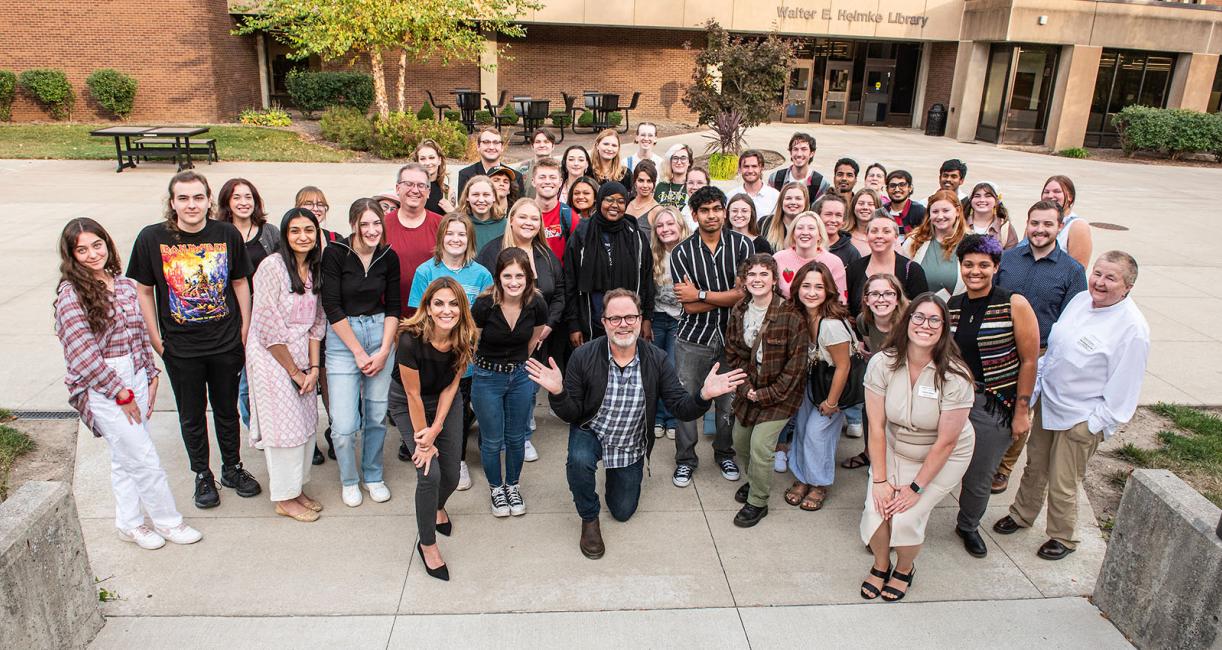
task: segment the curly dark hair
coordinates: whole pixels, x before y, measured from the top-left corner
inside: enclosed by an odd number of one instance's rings
[[[87,233],[93,234],[105,242],[108,254],[104,270],[112,276],[121,275],[122,267],[113,240],[104,228],[95,220],[87,217],[79,217],[71,220],[64,226],[59,243],[61,283],[66,282],[71,284],[85,312],[90,329],[95,334],[101,334],[110,325],[112,318],[112,307],[110,295],[104,283],[96,278],[90,270],[85,267],[76,259],[74,251],[82,234]]]

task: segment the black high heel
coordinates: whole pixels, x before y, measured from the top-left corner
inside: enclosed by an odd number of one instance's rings
[[[863,581],[861,588],[861,598],[868,600],[877,599],[881,593],[879,589],[867,581]],[[880,578],[885,582],[890,578],[893,567],[889,567],[885,572],[879,570],[872,566],[869,572],[872,576]]]
[[[424,556],[421,544],[418,542],[417,547],[418,553],[427,574],[434,578],[445,581],[449,581],[449,574],[447,565],[443,563],[440,567],[434,568],[429,568]]]
[[[450,520],[447,512],[447,521],[443,523],[436,523],[435,528],[436,532],[446,536],[451,536],[453,528],[452,525],[452,518]]]
[[[897,602],[903,599],[910,588],[915,574],[915,565],[914,563],[908,574],[904,574],[897,571],[892,572],[891,578],[904,582],[908,584],[908,588],[903,592],[889,586],[884,586],[882,593],[883,600],[890,602]]]

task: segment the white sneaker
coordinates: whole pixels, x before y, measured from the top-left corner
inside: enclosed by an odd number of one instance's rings
[[[355,508],[361,505],[363,501],[363,496],[358,484],[342,486],[342,501],[346,506]]]
[[[173,543],[183,545],[194,544],[202,539],[202,533],[188,525],[185,522],[173,528],[169,529],[155,528],[157,534],[161,536],[166,540]]]
[[[536,430],[536,421],[535,416],[533,408],[530,415],[529,424],[529,428],[532,432]]]
[[[538,460],[539,456],[531,441],[527,440],[524,445],[524,460],[527,462],[533,462]]]
[[[458,484],[455,490],[462,491],[469,490],[472,486],[472,482],[468,466],[465,461],[460,461],[460,474]]]
[[[369,493],[372,500],[378,503],[382,503],[388,501],[391,497],[390,492],[384,482],[365,483],[363,486]]]
[[[496,486],[490,488],[491,506],[492,513],[495,517],[502,518],[510,515],[511,511],[507,495],[507,490],[506,486]]]
[[[127,531],[117,530],[119,538],[125,541],[134,543],[143,549],[150,550],[155,550],[164,546],[166,541],[163,537],[152,530],[147,526],[143,524],[135,528]]]
[[[520,516],[526,514],[526,507],[523,499],[520,493],[519,485],[515,484],[506,486],[505,492],[509,505],[512,516]]]
[[[779,450],[775,452],[774,465],[774,471],[777,473],[785,473],[788,469],[788,461],[787,452]]]
[[[850,438],[861,438],[863,435],[863,425],[860,423],[848,423],[846,431],[846,436]]]
[[[664,437],[666,433],[666,429],[663,425],[655,424],[653,431],[655,438],[660,438]]]

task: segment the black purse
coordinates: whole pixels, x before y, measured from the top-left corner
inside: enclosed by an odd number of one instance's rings
[[[867,362],[858,350],[857,340],[852,328],[846,323],[851,336],[850,345],[850,366],[847,379],[838,401],[838,408],[843,409],[855,406],[864,402],[864,378]],[[829,394],[832,386],[836,368],[821,358],[810,366],[808,381],[808,396],[816,406],[823,403]],[[816,346],[818,336],[816,332]],[[821,320],[820,330],[823,324]]]

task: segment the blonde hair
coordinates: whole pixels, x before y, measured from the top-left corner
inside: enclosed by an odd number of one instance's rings
[[[609,128],[600,132],[594,140],[591,164],[591,171],[595,179],[600,183],[608,181],[619,181],[628,171],[622,160],[621,155],[618,150],[612,162],[605,162],[597,149],[600,142],[610,137],[614,137],[622,148],[622,143],[619,142],[619,134],[613,129]]]
[[[434,250],[433,259],[438,264],[442,263],[444,256],[444,239],[449,226],[453,223],[460,223],[464,225],[467,236],[467,249],[463,256],[463,263],[464,267],[474,261],[477,255],[476,246],[476,238],[473,223],[462,212],[452,212],[446,214],[439,222]]]
[[[764,235],[774,250],[781,250],[788,247],[787,240],[787,230],[784,220],[783,208],[784,198],[791,189],[796,189],[800,191],[804,200],[803,212],[810,206],[809,193],[806,185],[802,182],[789,182],[784,185],[779,193],[777,203],[768,228]]]
[[[548,247],[542,220],[542,213],[533,199],[524,197],[517,200],[509,210],[507,222],[502,240],[502,250],[506,248],[515,247],[525,250],[531,250],[533,256],[533,246]],[[513,229],[515,217],[528,207],[534,207],[539,214],[539,228],[534,237],[528,242],[519,242]]]
[[[465,291],[457,280],[449,276],[443,276],[436,279],[426,287],[419,307],[412,316],[400,323],[399,333],[409,333],[420,338],[423,344],[428,345],[433,337],[435,326],[428,309],[432,299],[440,290],[449,289],[454,295],[459,304],[459,319],[447,337],[451,351],[455,353],[454,371],[460,376],[474,356],[476,332],[477,332]]]
[[[666,182],[675,183],[674,173],[671,167],[671,158],[680,151],[685,151],[689,157],[688,168],[689,173],[695,164],[694,154],[691,148],[685,144],[675,144],[668,149],[664,157],[663,162],[662,177]],[[686,181],[686,172],[684,178]]]
[[[815,251],[824,251],[828,240],[827,231],[822,219],[815,212],[807,210],[796,215],[794,219],[793,225],[787,232],[784,243],[784,248],[794,248],[794,235],[798,221],[808,217],[814,220],[816,224],[817,235],[818,240],[815,246]]]
[[[471,210],[468,200],[471,189],[474,185],[481,182],[487,184],[493,195],[493,201],[489,212],[492,221],[499,221],[506,215],[500,206],[500,201],[496,196],[496,190],[490,178],[485,175],[476,175],[467,181],[459,198],[457,210],[474,220],[474,215]]]
[[[944,201],[951,203],[955,213],[955,221],[950,235],[940,242],[943,248],[944,261],[952,259],[959,244],[967,233],[967,226],[961,204],[956,193],[949,190],[939,190],[929,197],[927,205],[927,212],[924,221],[910,233],[905,247],[914,255],[926,243],[934,238],[934,229],[929,212],[935,202]]]
[[[690,235],[690,231],[686,219],[683,218],[678,210],[670,206],[664,206],[657,211],[653,218],[654,232],[650,240],[653,259],[653,272],[656,284],[661,285],[665,283],[670,273],[669,262],[669,255],[664,244],[658,236],[656,230],[657,220],[668,213],[675,220],[678,228],[680,241],[686,240]]]

